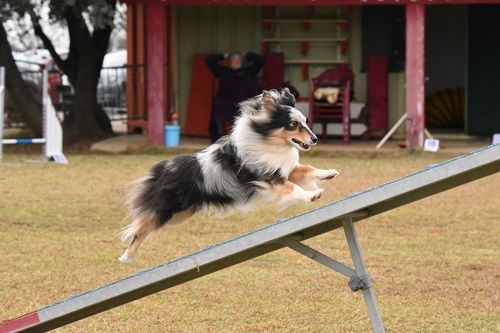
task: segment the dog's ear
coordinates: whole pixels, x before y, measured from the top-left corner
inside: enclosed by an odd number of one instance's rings
[[[287,105],[293,107],[295,107],[295,103],[296,103],[295,97],[290,91],[288,87],[286,87],[281,90],[281,104]]]
[[[266,112],[270,113],[275,112],[277,108],[277,104],[275,100],[269,91],[264,90],[262,94],[263,110]]]

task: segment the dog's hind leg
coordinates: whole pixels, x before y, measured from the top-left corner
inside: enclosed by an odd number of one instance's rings
[[[122,233],[122,240],[128,243],[128,247],[124,252],[119,258],[120,262],[126,263],[132,261],[138,249],[142,243],[147,237],[148,235],[159,227],[155,214],[152,212],[143,215],[134,219],[131,224],[124,229]]]
[[[178,224],[184,222],[188,219],[194,214],[193,211],[189,210],[185,210],[174,214],[173,213],[172,218],[165,222],[168,224]]]
[[[138,249],[147,236],[165,224],[176,224],[185,221],[193,215],[192,211],[188,210],[173,214],[171,218],[159,224],[157,218],[154,213],[145,214],[142,218],[135,219],[122,233],[122,239],[129,244],[124,253],[120,256],[119,260],[124,263],[130,262],[136,254]]]

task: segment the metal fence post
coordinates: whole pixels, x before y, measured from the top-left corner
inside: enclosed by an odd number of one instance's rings
[[[347,216],[343,221],[343,226],[346,237],[353,262],[355,266],[355,270],[358,277],[368,280],[367,285],[361,288],[372,326],[375,333],[383,333],[385,332],[381,316],[377,306],[376,300],[371,281],[369,277],[368,272],[365,266],[359,242],[356,234],[351,216]]]
[[[3,156],[3,136],[4,116],[4,111],[5,101],[4,103],[5,95],[5,67],[0,67],[0,163],[2,162]]]

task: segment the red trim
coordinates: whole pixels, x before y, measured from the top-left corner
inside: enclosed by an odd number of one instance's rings
[[[13,332],[22,328],[26,328],[40,322],[39,317],[37,311],[32,312],[19,317],[5,321],[0,323],[0,333],[8,333]]]
[[[131,4],[138,3],[153,4],[176,5],[248,5],[253,6],[257,5],[268,6],[302,6],[306,5],[310,6],[325,5],[399,5],[415,4],[436,5],[457,5],[480,4],[498,4],[498,0],[120,0],[121,2]]]

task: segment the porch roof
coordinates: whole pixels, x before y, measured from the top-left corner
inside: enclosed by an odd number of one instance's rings
[[[499,4],[499,0],[121,0],[121,2],[133,4],[141,4],[162,3],[166,5],[224,5],[228,6],[241,5],[251,5],[268,6],[282,5],[291,6],[302,6],[306,5],[310,6],[327,5],[399,5],[414,4],[418,3],[428,5],[457,5],[480,4]]]

